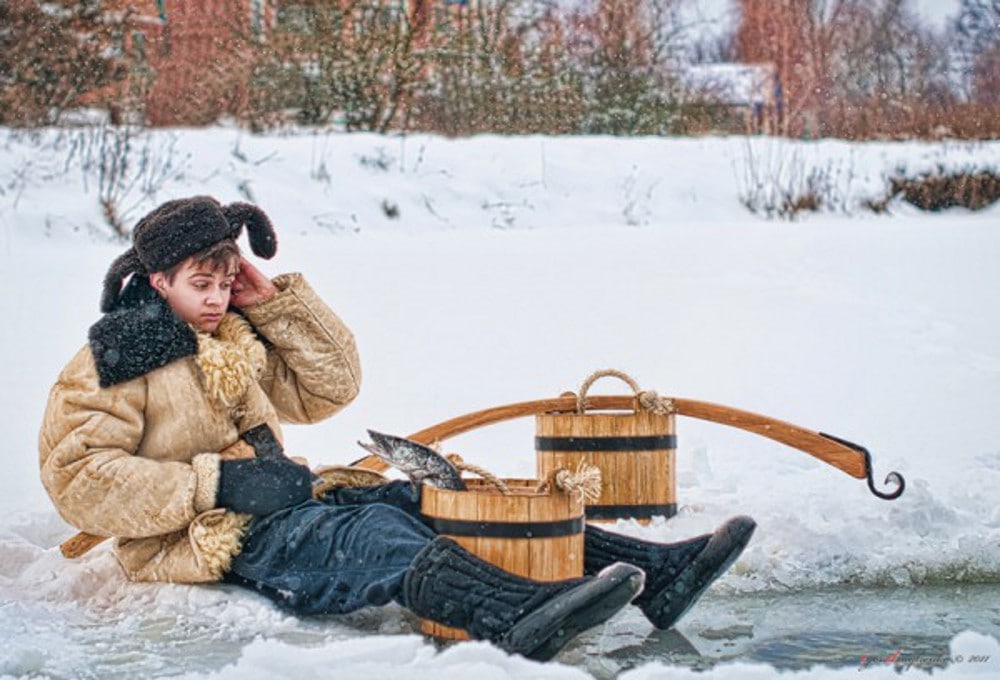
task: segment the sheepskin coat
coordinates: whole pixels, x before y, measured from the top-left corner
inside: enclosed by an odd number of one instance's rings
[[[88,342],[65,367],[50,393],[39,437],[41,480],[61,516],[74,527],[96,535],[116,538],[115,555],[130,579],[139,581],[212,582],[219,580],[239,550],[241,537],[251,517],[214,507],[219,477],[220,452],[237,442],[243,432],[265,423],[281,438],[279,422],[312,423],[332,415],[356,397],[360,383],[360,366],[353,335],[299,274],[287,274],[273,280],[279,292],[269,300],[244,310],[242,315],[227,313],[215,334],[198,333],[177,317],[142,277],[133,277],[122,293],[118,306],[92,326]]]

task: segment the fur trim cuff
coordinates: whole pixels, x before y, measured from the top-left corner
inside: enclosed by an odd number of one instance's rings
[[[189,538],[198,564],[217,580],[228,570],[233,557],[240,552],[242,538],[252,516],[218,509],[201,514],[189,527]]]
[[[220,467],[221,459],[219,454],[211,453],[197,454],[192,460],[191,464],[196,474],[197,480],[194,501],[194,508],[197,513],[202,513],[215,507],[220,475]]]

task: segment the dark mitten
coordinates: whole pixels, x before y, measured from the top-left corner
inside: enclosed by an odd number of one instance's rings
[[[216,495],[216,505],[238,512],[260,515],[266,515],[304,502],[312,498],[311,472],[307,468],[284,458],[252,458],[222,461],[220,465],[219,483]]]
[[[252,446],[258,458],[276,458],[281,457],[285,454],[282,445],[268,425],[263,423],[248,430],[241,435],[241,439]]]

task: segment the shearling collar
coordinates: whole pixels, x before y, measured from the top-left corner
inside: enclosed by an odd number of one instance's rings
[[[173,313],[169,306],[150,285],[146,277],[133,276],[122,292],[115,309],[106,314],[91,327],[88,334],[91,351],[95,361],[101,387],[107,387],[134,379],[180,358],[195,354],[198,346],[195,333],[187,324]]]
[[[215,335],[197,333],[185,322],[173,313],[169,306],[149,284],[146,277],[133,276],[122,292],[115,309],[106,314],[90,328],[88,336],[101,387],[108,387],[139,377],[184,357],[196,356],[208,394],[222,405],[231,405],[245,390],[250,381],[259,378],[265,359],[265,351],[248,322],[236,314],[226,314]]]
[[[251,382],[257,381],[262,376],[266,363],[266,351],[249,324],[243,317],[233,313],[226,313],[213,335],[200,332],[196,334],[198,345],[196,361],[201,373],[203,387],[211,400],[221,407],[232,407],[242,398]]]

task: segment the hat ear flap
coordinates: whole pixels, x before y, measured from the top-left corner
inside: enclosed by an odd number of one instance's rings
[[[130,248],[112,263],[104,279],[100,307],[103,313],[111,312],[117,303],[124,279],[129,275],[141,271],[143,267],[135,248]]]
[[[275,255],[277,247],[277,239],[272,223],[264,212],[258,207],[248,203],[236,202],[221,208],[225,217],[232,228],[232,234],[234,238],[238,236],[241,226],[245,224],[251,249],[257,255],[265,259],[270,259]]]

